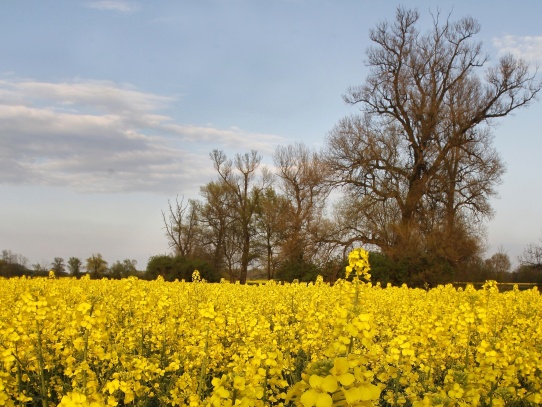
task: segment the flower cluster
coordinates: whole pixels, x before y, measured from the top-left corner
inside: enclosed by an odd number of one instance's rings
[[[370,271],[369,258],[369,253],[365,250],[361,248],[357,248],[350,252],[348,258],[349,264],[346,268],[346,278],[347,280],[353,271],[358,279],[364,279],[368,281],[370,280],[371,276],[369,272]]]

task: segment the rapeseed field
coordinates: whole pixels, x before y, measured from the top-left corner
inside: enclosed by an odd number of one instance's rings
[[[122,280],[31,278],[2,279],[0,286],[0,406],[317,406],[532,406],[542,404],[542,299],[537,289],[500,292],[495,282],[487,282],[482,289],[442,286],[429,290],[373,285],[367,282],[369,267],[364,250],[352,251],[346,279],[331,285],[323,282],[283,284],[271,282],[261,285],[209,284],[196,277],[194,282],[143,281],[133,278]]]

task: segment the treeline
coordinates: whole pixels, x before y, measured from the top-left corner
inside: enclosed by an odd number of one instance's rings
[[[106,278],[119,279],[131,276],[143,277],[145,273],[139,272],[136,268],[137,261],[126,259],[122,261],[117,261],[110,266],[101,254],[93,254],[83,262],[82,260],[76,257],[70,257],[66,263],[62,257],[55,257],[51,263],[45,262],[28,265],[28,260],[24,255],[15,253],[10,250],[2,250],[2,257],[0,260],[0,277],[19,277],[23,276],[36,277],[43,277],[48,276],[50,271],[54,272],[56,277],[80,277],[86,273],[93,279]]]
[[[255,151],[237,155],[230,161],[223,152],[216,150],[210,154],[218,178],[201,187],[201,200],[183,199],[170,203],[168,212],[163,214],[165,229],[173,252],[184,259],[207,259],[212,269],[231,281],[246,282],[249,270],[253,270],[252,277],[285,280],[311,280],[320,274],[332,279],[336,278],[343,264],[344,250],[336,243],[328,239],[332,232],[332,221],[326,215],[326,203],[332,188],[327,181],[328,175],[327,168],[320,155],[301,144],[278,148],[274,154],[275,170],[273,174],[262,163],[262,157]]]
[[[99,253],[93,254],[84,261],[76,257],[70,257],[66,263],[62,257],[55,257],[52,262],[44,262],[28,265],[28,259],[23,255],[15,253],[10,250],[3,250],[0,260],[0,277],[10,278],[15,277],[48,277],[52,270],[56,278],[69,277],[79,278],[87,274],[92,279],[108,278],[113,279],[121,279],[133,276],[142,279],[153,280],[160,276],[169,281],[178,280],[192,281],[192,275],[195,269],[200,272],[200,277],[210,282],[218,282],[222,278],[218,270],[214,269],[209,262],[205,260],[184,258],[180,256],[162,255],[157,255],[150,258],[145,270],[138,270],[136,260],[126,259],[122,261],[117,261],[110,265]]]
[[[181,280],[192,281],[193,271],[198,270],[202,279],[211,282],[217,282],[226,277],[223,270],[214,267],[210,261],[193,257],[186,257],[179,255],[157,255],[150,258],[144,271],[136,270],[136,260],[115,261],[110,267],[100,254],[93,254],[83,262],[75,257],[70,257],[66,265],[62,258],[56,256],[51,264],[34,264],[29,267],[27,257],[4,249],[0,261],[0,277],[47,277],[52,270],[56,277],[74,277],[79,278],[86,274],[93,279],[107,278],[120,279],[133,276],[143,279],[153,280],[160,276],[167,281]],[[509,256],[501,251],[486,259],[475,258],[468,272],[459,272],[454,274],[455,278],[449,281],[442,280],[437,283],[453,282],[472,283],[494,280],[504,283],[532,283],[542,286],[542,245],[529,244],[519,259],[520,264],[514,271],[510,271],[511,266]],[[412,265],[406,261],[398,262],[377,251],[372,251],[369,256],[373,283],[390,284],[397,285],[405,283],[411,286],[428,287],[436,284],[429,275],[427,279],[408,280],[408,276],[413,274],[411,269]],[[286,263],[283,277],[275,277],[278,281],[314,281],[318,275],[322,276],[328,281],[332,282],[339,278],[344,278],[345,261],[336,258],[323,264],[305,262],[299,269],[291,263]],[[251,278],[265,279],[270,277],[263,274],[264,269],[259,269],[256,255],[251,272]]]
[[[246,277],[287,281],[313,281],[319,275],[331,282],[343,277],[347,254],[354,247],[365,243],[349,225],[355,224],[356,206],[346,197],[335,194],[336,202],[329,211],[329,200],[331,192],[337,189],[332,179],[328,158],[299,143],[285,147],[279,146],[273,156],[273,174],[262,163],[262,157],[254,151],[229,160],[222,151],[214,151],[209,155],[219,176],[201,187],[201,199],[176,199],[163,214],[163,222],[173,255],[152,258],[146,270],[149,276],[161,275],[169,281],[179,277],[179,273],[188,280],[182,265],[195,264],[214,280],[221,278],[243,282]],[[482,256],[482,234],[466,233],[461,240],[461,235],[455,235],[453,241],[441,240],[438,251],[421,245],[414,250],[386,252],[375,245],[370,253],[373,282],[420,286],[440,284],[457,281],[481,282],[490,279],[502,282],[527,282],[542,283],[542,264],[535,255],[538,246],[530,245],[520,259],[520,266],[512,272],[509,256],[501,250],[485,260]],[[446,246],[454,248],[457,258],[443,255]]]

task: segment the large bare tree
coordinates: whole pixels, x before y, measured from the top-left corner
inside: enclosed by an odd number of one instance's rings
[[[362,113],[342,119],[331,132],[327,142],[328,163],[334,172],[333,181],[345,187],[349,196],[342,205],[343,215],[349,216],[355,230],[345,235],[347,240],[376,245],[389,254],[423,245],[427,236],[437,231],[438,240],[448,239],[451,243],[456,236],[472,237],[472,224],[491,216],[490,200],[505,168],[492,145],[489,126],[493,121],[529,104],[542,87],[525,61],[506,55],[491,65],[479,42],[473,40],[481,27],[470,16],[454,22],[434,14],[432,29],[422,34],[417,27],[419,16],[417,11],[398,8],[393,23],[382,22],[369,32],[373,45],[367,52],[367,63],[371,71],[363,85],[350,88],[344,98],[346,102],[359,107]],[[446,256],[458,258],[457,250],[449,250]]]

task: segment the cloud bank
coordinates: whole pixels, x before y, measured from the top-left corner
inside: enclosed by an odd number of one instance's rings
[[[517,57],[540,64],[542,61],[542,36],[521,36],[508,35],[492,39],[493,45],[498,49],[499,55],[501,55],[509,53]]]
[[[101,10],[109,10],[127,13],[133,12],[139,10],[139,6],[131,2],[123,0],[100,0],[96,1],[92,1],[86,4],[88,7]]]
[[[285,140],[277,136],[249,133],[236,128],[224,129],[178,123],[171,117],[161,113],[173,102],[173,98],[142,92],[130,86],[121,86],[110,82],[80,81],[57,83],[22,80],[0,80],[0,184],[63,186],[84,192],[145,192],[170,193],[186,190],[195,190],[215,175],[208,154],[211,149],[218,148],[240,152],[256,149],[263,153],[268,153]]]

